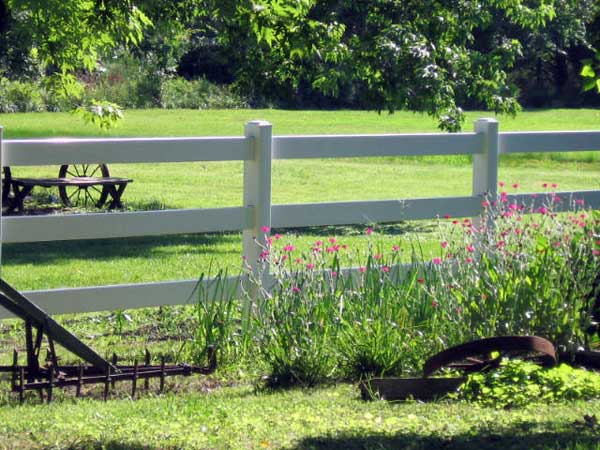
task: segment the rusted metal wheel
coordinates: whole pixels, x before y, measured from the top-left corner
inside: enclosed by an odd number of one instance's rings
[[[8,200],[11,190],[12,185],[11,184],[12,179],[10,167],[6,166],[4,167],[3,167],[2,190],[2,201],[5,202]]]
[[[99,187],[97,186],[58,186],[60,198],[64,206],[94,206],[99,208],[103,206],[107,199],[109,192],[106,186]],[[104,164],[75,164],[73,165],[61,165],[59,172],[59,178],[89,178],[110,177],[108,166]]]
[[[498,367],[503,358],[516,358],[535,362],[544,366],[553,366],[556,362],[556,356],[554,347],[551,342],[543,338],[535,336],[503,336],[477,340],[449,348],[433,356],[426,361],[423,368],[423,377],[427,377],[439,370],[444,368],[457,369],[466,373],[485,371]]]

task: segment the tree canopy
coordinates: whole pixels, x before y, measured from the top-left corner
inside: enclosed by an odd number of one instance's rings
[[[0,60],[0,73],[25,72],[25,61],[38,64],[49,83],[63,88],[75,85],[76,75],[82,71],[93,71],[101,61],[126,51],[143,61],[156,73],[174,73],[186,66],[190,76],[219,69],[219,81],[234,82],[238,89],[254,99],[288,98],[292,101],[309,91],[335,100],[336,104],[391,112],[402,109],[424,112],[438,118],[441,128],[454,132],[461,127],[464,105],[484,107],[495,112],[513,114],[519,111],[517,79],[540,75],[542,67],[570,46],[580,45],[587,50],[586,26],[599,12],[593,0],[404,0],[175,0],[168,2],[153,0],[6,0],[0,1]]]

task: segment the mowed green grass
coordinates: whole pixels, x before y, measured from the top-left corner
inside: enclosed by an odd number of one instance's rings
[[[553,405],[533,404],[521,410],[507,410],[484,408],[465,403],[445,404],[435,403],[423,404],[412,402],[392,404],[381,401],[362,402],[353,386],[341,385],[336,387],[257,394],[249,387],[232,388],[157,397],[151,396],[135,401],[110,401],[106,403],[84,400],[72,404],[67,401],[42,406],[26,405],[17,409],[0,408],[0,449],[45,449],[67,450],[101,449],[118,450],[199,449],[280,449],[294,450],[361,449],[393,450],[398,449],[557,449],[600,449],[597,431],[584,425],[584,415],[592,415],[600,409],[599,401],[565,403]]]
[[[3,276],[22,290],[63,287],[127,283],[196,278],[212,263],[235,272],[240,268],[241,245],[240,234],[220,234],[8,245],[4,246],[2,256]],[[98,130],[70,114],[48,113],[0,115],[5,139],[55,136],[241,136],[247,120],[262,119],[272,122],[274,135],[299,134],[334,134],[428,132],[436,131],[436,123],[426,116],[404,112],[391,115],[357,111],[301,111],[255,110],[204,111],[184,110],[129,110],[121,126],[108,132]],[[471,191],[472,169],[467,157],[428,157],[424,158],[370,158],[273,161],[273,204],[468,195]],[[135,179],[128,187],[124,197],[128,209],[182,208],[238,206],[242,204],[242,163],[238,162],[111,165],[111,174]],[[521,191],[539,191],[543,182],[557,182],[563,190],[596,189],[600,186],[600,170],[595,153],[503,156],[500,177],[510,183],[519,182]],[[501,130],[600,129],[600,110],[545,110],[521,113],[517,118],[499,117]],[[312,241],[334,233],[351,246],[362,246],[366,243],[360,227],[304,231],[285,238],[304,248]],[[425,225],[411,224],[404,227],[380,228],[378,239],[388,246],[412,239],[416,235],[403,233]],[[40,168],[12,168],[15,176],[55,176],[59,168],[53,166]],[[430,235],[421,233],[425,238],[424,251],[436,252],[436,242]],[[491,115],[485,112],[469,112],[469,122]],[[37,189],[40,196],[46,191]],[[473,129],[468,122],[465,129]]]

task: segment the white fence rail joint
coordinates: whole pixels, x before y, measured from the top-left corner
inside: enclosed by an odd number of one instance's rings
[[[454,217],[475,217],[481,214],[483,197],[497,198],[499,155],[508,153],[600,150],[600,131],[520,132],[501,133],[496,119],[480,119],[475,123],[474,132],[455,134],[418,134],[331,136],[272,136],[272,124],[262,121],[248,122],[241,137],[3,140],[0,125],[0,166],[27,166],[100,163],[150,163],[204,161],[244,161],[243,203],[241,207],[41,216],[16,216],[0,217],[1,243],[35,242],[227,231],[242,231],[242,253],[254,273],[258,273],[261,248],[270,227],[283,228],[327,225],[364,224],[429,219],[450,215]],[[272,159],[285,159],[389,156],[450,155],[473,154],[472,196],[276,205],[271,204]],[[197,280],[59,289],[28,292],[28,296],[51,314],[84,312],[188,303],[192,297]],[[558,197],[562,200],[555,203],[555,209],[568,210],[574,206],[574,200],[583,201],[586,207],[600,209],[600,190],[588,191],[557,192],[553,198],[547,193],[508,195],[509,201],[538,207]],[[239,276],[227,280],[239,287],[243,281]],[[268,285],[269,271],[261,271],[264,285]],[[9,315],[0,310],[0,319]]]

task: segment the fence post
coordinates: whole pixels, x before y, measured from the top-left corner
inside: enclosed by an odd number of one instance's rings
[[[481,196],[483,202],[486,195],[490,202],[496,200],[497,196],[498,176],[499,146],[499,124],[496,119],[488,118],[477,119],[474,125],[474,130],[481,138],[481,147],[479,152],[473,155],[473,196]],[[474,221],[474,226],[481,226],[477,217]],[[486,219],[493,220],[491,215]],[[492,223],[487,224],[493,227]]]
[[[266,245],[265,230],[270,229],[271,223],[271,167],[272,153],[271,149],[272,139],[272,125],[265,121],[250,121],[245,126],[244,136],[250,139],[253,159],[244,161],[244,207],[252,208],[252,228],[243,230],[242,249],[243,255],[255,276],[259,275],[260,255]],[[268,269],[262,273],[262,280],[265,281],[268,274]],[[249,294],[254,298],[257,293],[250,288]]]

